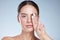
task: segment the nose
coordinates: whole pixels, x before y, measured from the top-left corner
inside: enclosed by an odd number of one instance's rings
[[[32,17],[30,16],[28,16],[27,21],[29,23],[33,22],[32,21]]]

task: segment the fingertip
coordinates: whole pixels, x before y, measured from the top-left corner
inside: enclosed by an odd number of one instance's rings
[[[33,20],[33,15],[32,18]]]
[[[32,14],[32,20],[35,16],[35,14]]]
[[[39,24],[44,27],[44,24],[40,22]]]
[[[40,23],[43,27],[44,24],[40,22]]]

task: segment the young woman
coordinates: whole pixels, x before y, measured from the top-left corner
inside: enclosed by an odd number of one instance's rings
[[[18,35],[13,37],[5,37],[1,40],[52,40],[47,34],[44,29],[44,24],[40,23],[39,22],[39,10],[38,6],[35,2],[31,1],[24,1],[20,4],[19,4],[18,8],[18,12],[17,19],[18,17],[18,22],[21,23],[22,27],[22,31],[21,34]],[[35,31],[36,32],[39,38],[35,37],[34,32]]]

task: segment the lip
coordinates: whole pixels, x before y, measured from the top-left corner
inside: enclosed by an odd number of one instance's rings
[[[31,27],[34,25],[25,25],[30,28]]]

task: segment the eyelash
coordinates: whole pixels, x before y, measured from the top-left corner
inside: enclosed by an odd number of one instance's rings
[[[21,17],[27,17],[25,15]]]

